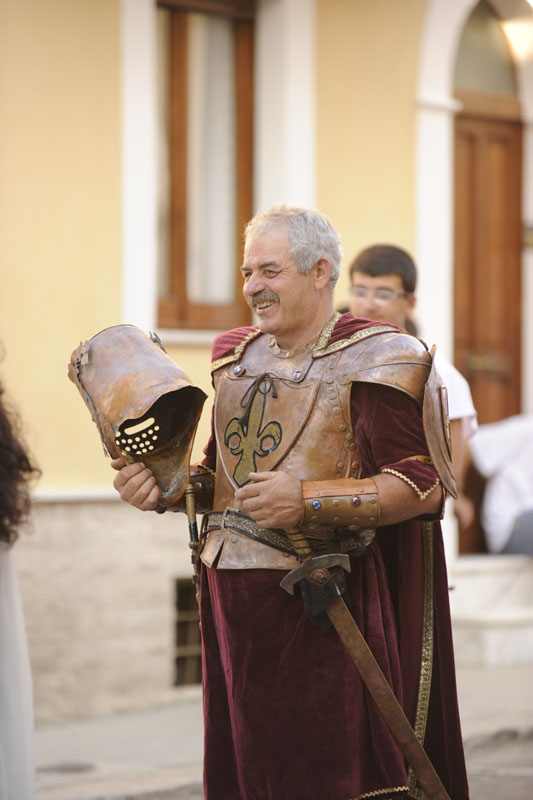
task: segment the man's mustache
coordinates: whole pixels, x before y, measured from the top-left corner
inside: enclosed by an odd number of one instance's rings
[[[251,297],[246,298],[249,305],[252,308],[264,302],[279,302],[279,296],[275,293],[269,290],[265,290],[256,294]]]

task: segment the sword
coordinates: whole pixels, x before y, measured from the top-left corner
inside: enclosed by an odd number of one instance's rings
[[[328,567],[339,565],[350,571],[349,557],[345,554],[335,554],[313,557],[311,548],[306,538],[298,528],[288,528],[286,533],[302,563],[286,575],[279,585],[293,596],[295,587],[303,579],[323,589],[322,596],[325,611],[349,654],[393,737],[413,771],[428,800],[451,800],[426,753],[417,738],[405,714],[346,605],[337,582]]]

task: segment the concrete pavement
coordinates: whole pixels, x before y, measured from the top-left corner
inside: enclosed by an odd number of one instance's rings
[[[202,740],[201,699],[199,687],[185,687],[176,691],[167,705],[140,711],[53,725],[38,726],[36,734],[37,766],[37,800],[172,800],[198,800],[202,798],[201,784]],[[457,674],[460,704],[472,800],[529,800],[533,795],[533,665],[512,667],[460,668]]]

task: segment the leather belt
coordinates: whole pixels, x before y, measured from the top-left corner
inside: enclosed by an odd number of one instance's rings
[[[262,528],[251,518],[232,508],[228,507],[222,511],[212,511],[204,514],[202,525],[204,536],[208,531],[228,529],[244,535],[283,552],[293,555],[297,555],[284,529],[270,528]],[[362,528],[354,532],[346,532],[343,528],[332,529],[332,536],[327,541],[308,539],[314,553],[320,554],[337,552],[360,556],[375,537],[375,530]]]

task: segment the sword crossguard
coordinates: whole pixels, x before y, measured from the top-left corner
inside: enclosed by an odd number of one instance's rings
[[[328,571],[330,567],[339,566],[347,572],[351,571],[350,559],[348,554],[333,553],[309,558],[297,567],[292,570],[284,577],[280,583],[281,587],[290,594],[294,595],[296,585],[303,580],[308,579],[320,585],[324,584],[329,579],[330,575]]]

